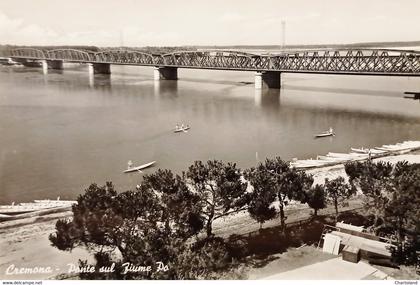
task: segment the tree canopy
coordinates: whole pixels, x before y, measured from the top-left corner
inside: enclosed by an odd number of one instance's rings
[[[272,209],[272,203],[276,201],[278,204],[282,231],[285,232],[285,225],[286,217],[284,209],[292,199],[304,203],[306,202],[306,190],[310,188],[313,182],[312,176],[308,175],[304,172],[300,172],[295,169],[290,167],[288,163],[284,161],[279,157],[272,159],[266,159],[265,163],[261,163],[255,168],[251,168],[245,172],[245,177],[250,183],[254,190],[251,195],[250,212],[252,217],[261,223],[275,216]]]
[[[338,215],[338,206],[341,202],[355,194],[356,192],[354,188],[350,187],[350,185],[346,183],[344,178],[341,176],[337,177],[337,178],[330,180],[326,177],[324,187],[325,187],[326,195],[328,200],[333,203],[335,209],[336,217],[337,219]]]
[[[318,210],[326,207],[326,194],[323,185],[316,184],[316,185],[309,189],[310,190],[306,192],[306,199],[308,206],[314,209],[314,216],[317,216]]]
[[[246,192],[247,185],[242,179],[240,169],[233,163],[225,163],[215,160],[211,160],[205,164],[200,161],[196,161],[189,168],[185,175],[188,182],[192,185],[194,192],[198,197],[201,210],[201,214],[205,221],[206,232],[208,237],[212,235],[212,225],[214,221],[223,217],[233,212],[237,212],[246,208],[247,199]]]
[[[368,208],[375,216],[375,222],[374,226],[377,233],[386,235],[397,240],[398,247],[395,253],[397,261],[409,264],[415,263],[417,259],[415,252],[420,250],[420,243],[419,239],[420,233],[420,199],[420,164],[414,164],[411,165],[404,161],[393,164],[380,162],[376,163],[361,163],[359,162],[346,165],[346,169],[353,187],[360,189],[368,199]]]

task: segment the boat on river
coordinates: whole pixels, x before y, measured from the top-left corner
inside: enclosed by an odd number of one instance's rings
[[[141,172],[141,170],[146,168],[150,167],[156,163],[156,161],[154,161],[138,166],[134,167],[130,167],[124,171],[122,172],[124,173],[128,173],[132,172],[137,171]]]
[[[186,125],[188,126],[182,127],[176,127],[174,131],[174,133],[185,132],[187,132],[190,128],[190,126]]]
[[[332,128],[328,129],[330,130],[317,134],[313,135],[316,137],[314,138],[320,138],[324,137],[335,136],[335,134]]]

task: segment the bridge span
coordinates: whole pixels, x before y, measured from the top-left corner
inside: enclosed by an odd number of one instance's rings
[[[96,52],[73,49],[44,50],[31,48],[18,48],[9,51],[5,56],[21,62],[41,62],[45,73],[49,69],[63,69],[63,62],[72,62],[85,63],[89,65],[89,71],[93,74],[111,74],[111,65],[130,65],[154,67],[154,80],[178,80],[178,68],[209,69],[220,70],[255,71],[255,88],[281,88],[281,73],[305,73],[328,74],[365,75],[396,76],[420,76],[420,51],[414,51],[390,49],[329,49],[317,50],[289,51],[276,54],[258,54],[228,50],[179,51],[166,54],[151,54],[135,50],[123,49],[104,50]]]

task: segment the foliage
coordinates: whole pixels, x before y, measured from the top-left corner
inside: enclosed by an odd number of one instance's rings
[[[420,250],[420,243],[419,239],[420,231],[420,189],[420,164],[415,164],[411,165],[404,161],[396,163],[394,167],[388,163],[354,163],[350,165],[346,165],[346,171],[349,175],[352,186],[361,190],[369,200],[369,209],[375,213],[375,230],[397,240],[397,246],[393,252],[396,262],[408,264],[412,264],[416,261],[415,251]]]
[[[412,169],[395,177],[395,191],[392,192],[390,200],[385,206],[383,219],[386,226],[393,229],[398,242],[393,256],[397,262],[409,265],[412,264],[417,264],[418,260],[416,252],[420,252],[420,170],[418,167],[416,170]]]
[[[275,217],[271,207],[272,202],[277,201],[279,206],[279,210],[282,230],[285,234],[285,223],[286,217],[284,211],[285,206],[287,206],[290,200],[295,200],[306,203],[306,190],[309,189],[313,182],[312,176],[308,175],[304,172],[299,172],[292,168],[284,161],[279,157],[272,159],[268,159],[254,168],[245,171],[245,177],[253,187],[253,191],[250,195],[251,198],[249,203],[251,216],[259,222],[262,223],[270,218]]]
[[[73,206],[73,220],[59,220],[56,225],[56,232],[49,237],[52,245],[62,250],[70,250],[77,246],[84,246],[94,253],[97,268],[115,262],[116,271],[111,273],[83,273],[79,277],[89,279],[93,278],[110,279],[138,279],[173,278],[174,271],[160,272],[130,273],[122,274],[123,264],[127,262],[137,265],[156,267],[157,262],[172,264],[177,262],[177,257],[182,250],[186,250],[185,241],[189,239],[202,228],[201,219],[194,204],[197,200],[197,196],[190,192],[178,177],[174,177],[172,173],[165,171],[158,171],[157,175],[144,176],[144,182],[139,191],[128,191],[117,194],[111,182],[101,187],[93,184],[77,199],[78,203]],[[167,197],[168,191],[172,192],[171,197]],[[87,262],[82,262],[81,265],[88,266]],[[179,201],[178,208],[174,205]]]
[[[383,190],[390,185],[389,180],[393,173],[393,166],[388,162],[381,162],[373,163],[368,161],[366,162],[353,162],[345,165],[345,170],[349,177],[349,181],[351,185],[355,190],[360,189],[366,198],[365,207],[369,212],[373,214],[375,218],[374,222],[374,226],[376,230],[382,225],[383,221],[381,218],[382,214],[381,212],[388,200],[388,199]]]
[[[224,271],[230,266],[232,259],[228,245],[222,238],[211,237],[196,243],[186,251],[184,251],[182,255],[178,256],[178,263],[179,267],[176,268],[177,274],[179,274],[186,279],[217,279],[217,273]]]
[[[92,265],[80,260],[80,266],[92,266],[96,268],[95,272],[78,274],[81,279],[208,279],[217,278],[219,273],[233,266],[236,261],[245,257],[252,246],[249,241],[237,236],[226,241],[212,235],[212,225],[214,221],[232,213],[247,209],[252,218],[262,224],[280,214],[281,230],[285,234],[285,208],[291,200],[307,203],[314,211],[314,215],[325,206],[326,200],[333,202],[337,216],[339,203],[360,190],[374,203],[376,212],[382,224],[383,232],[396,237],[398,242],[394,256],[399,263],[412,264],[415,260],[415,251],[419,250],[420,214],[420,166],[406,163],[398,163],[394,166],[387,163],[353,163],[345,165],[349,177],[350,185],[341,177],[331,180],[325,179],[325,185],[312,185],[313,177],[291,167],[277,156],[247,170],[242,174],[235,164],[215,160],[204,163],[197,161],[181,176],[160,168],[156,173],[144,176],[144,181],[138,190],[118,193],[109,181],[103,187],[93,184],[77,199],[77,203],[72,207],[73,220],[57,220],[55,233],[50,235],[51,244],[61,250],[70,250],[81,245],[92,252],[96,262]],[[126,262],[136,265],[155,268],[158,262],[168,265],[168,269],[163,271],[133,272],[123,273]],[[99,268],[114,265],[115,271],[98,273]],[[277,240],[277,248],[287,247],[285,240]],[[244,177],[252,187],[248,188]],[[204,230],[206,235],[199,235]]]
[[[350,162],[345,164],[345,169],[346,173],[349,177],[349,182],[352,182],[354,179],[364,177],[369,177],[373,179],[382,179],[386,177],[390,177],[393,171],[393,167],[391,163],[380,161],[376,163],[369,162],[371,161],[361,162],[356,161],[354,162]]]
[[[199,198],[199,203],[201,210],[201,214],[205,221],[206,233],[209,238],[212,234],[212,225],[214,221],[223,217],[233,212],[237,212],[246,208],[247,199],[246,190],[247,184],[242,181],[240,169],[233,163],[224,163],[215,159],[204,164],[200,161],[196,161],[193,165],[190,166],[185,176]]]
[[[162,208],[163,215],[163,219],[167,221],[166,226],[167,230],[176,230],[178,236],[186,238],[199,233],[203,227],[203,218],[200,214],[200,196],[190,190],[184,180],[178,175],[175,176],[171,171],[159,169],[157,172],[145,176],[140,191],[146,193],[151,189],[160,196],[160,204]]]
[[[335,208],[336,218],[338,217],[338,205],[346,199],[350,198],[351,196],[355,194],[355,189],[351,187],[350,186],[350,185],[346,183],[343,177],[340,176],[330,181],[327,177],[325,180],[325,184],[324,185],[327,199],[331,202],[332,202]]]
[[[318,184],[317,184],[308,191],[307,191],[306,195],[307,195],[306,199],[308,206],[314,209],[314,216],[317,216],[318,209],[322,209],[326,207],[326,194],[323,186]]]
[[[253,219],[260,223],[260,228],[262,228],[263,223],[269,220],[274,218],[276,215],[276,209],[272,205],[276,198],[276,190],[274,186],[274,182],[271,173],[267,172],[263,164],[259,164],[255,170],[254,168],[245,171],[245,178],[253,185],[253,189],[249,196],[248,212]]]

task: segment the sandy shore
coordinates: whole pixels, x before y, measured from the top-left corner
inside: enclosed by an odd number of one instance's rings
[[[69,263],[77,264],[78,259],[91,259],[89,253],[83,249],[75,249],[71,253],[61,251],[51,246],[47,236],[54,232],[55,222],[61,218],[71,218],[71,212],[64,212],[45,216],[41,218],[34,218],[0,223],[0,279],[43,279],[52,278],[58,274],[67,272]],[[244,211],[217,221],[214,223],[214,231],[217,235],[224,236],[228,236],[232,234],[245,234],[259,229],[259,224],[250,218],[248,214]],[[323,183],[326,178],[333,179],[339,176],[346,177],[343,165],[308,170],[314,177],[315,183]],[[312,211],[306,205],[298,204],[293,204],[286,210],[287,220],[288,223],[301,220],[309,217]],[[54,273],[44,274],[38,274],[6,275],[6,271],[12,264],[19,268],[38,266],[43,267],[51,266]],[[411,163],[420,163],[420,152],[381,158],[382,161],[388,161],[392,163],[399,161],[405,160]],[[361,206],[359,198],[349,201],[349,205],[341,210],[347,210],[357,208]],[[271,227],[276,226],[280,223],[277,219],[265,223],[263,227]],[[332,206],[320,211],[320,214],[333,213]]]
[[[72,212],[63,212],[45,216],[39,219],[26,219],[0,223],[0,234],[1,238],[0,245],[0,279],[46,279],[54,277],[61,273],[67,273],[69,263],[78,264],[78,259],[90,259],[88,252],[82,249],[76,249],[71,252],[67,252],[61,251],[51,246],[48,238],[49,234],[54,232],[55,228],[55,222],[61,218],[71,218]],[[20,274],[7,274],[10,270],[12,265],[18,268],[51,267],[52,273]]]

